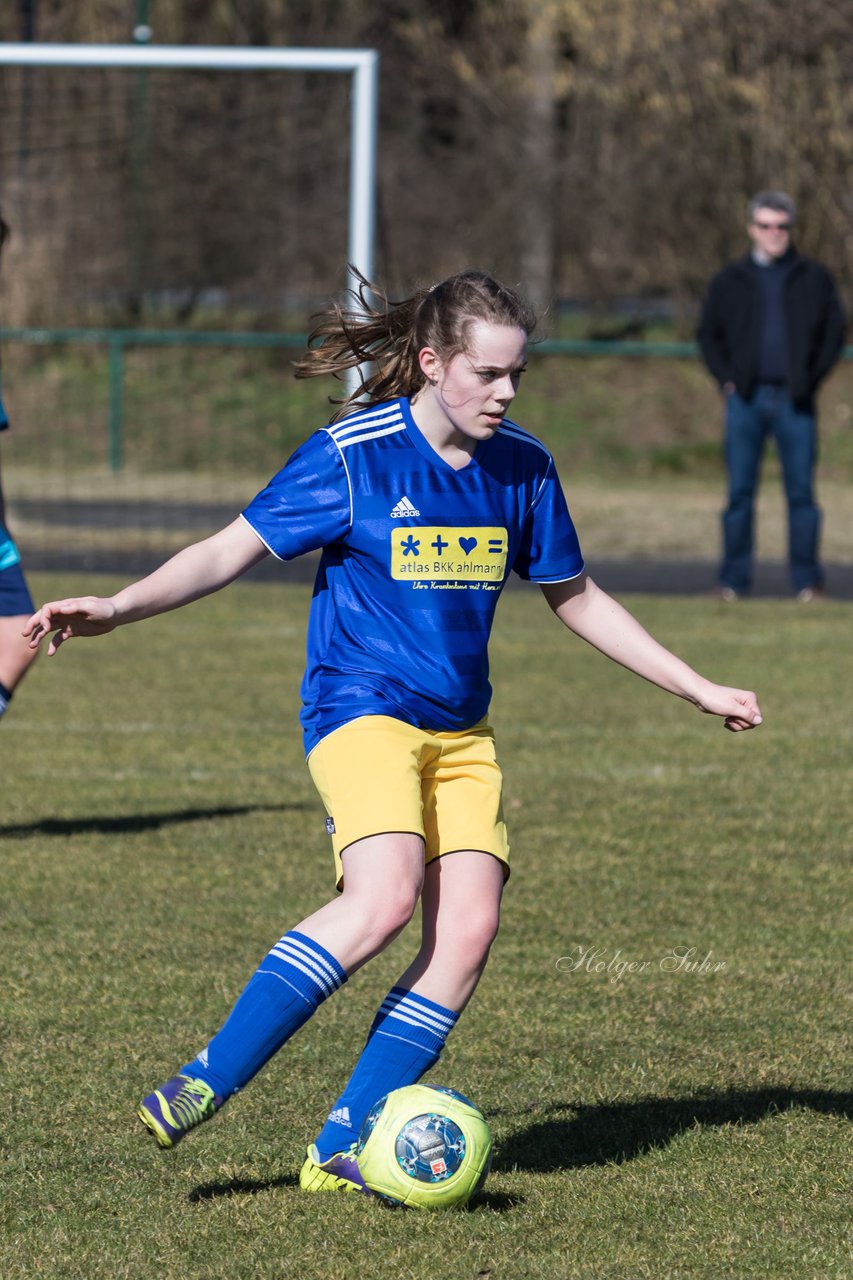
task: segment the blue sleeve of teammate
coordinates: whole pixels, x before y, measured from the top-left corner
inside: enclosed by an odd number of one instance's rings
[[[513,567],[521,578],[540,583],[564,581],[578,576],[584,570],[584,562],[577,535],[553,461],[549,460],[547,471],[525,521],[521,542]]]
[[[0,571],[13,567],[20,562],[20,555],[17,547],[4,525],[0,521]],[[3,404],[0,399],[0,431],[8,428],[9,424]],[[0,509],[2,509],[2,494],[0,494]]]
[[[319,549],[344,539],[351,526],[352,508],[349,478],[340,451],[327,431],[318,431],[295,452],[285,466],[253,500],[241,514],[269,550],[279,559],[288,560],[306,552]]]
[[[20,555],[16,545],[4,527],[0,524],[0,572],[20,563]]]

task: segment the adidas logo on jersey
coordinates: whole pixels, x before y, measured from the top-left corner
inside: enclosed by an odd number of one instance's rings
[[[390,514],[390,518],[416,517],[420,516],[420,511],[414,507],[408,498],[404,495],[399,501]]]

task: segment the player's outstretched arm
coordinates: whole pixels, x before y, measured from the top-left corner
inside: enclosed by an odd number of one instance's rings
[[[663,689],[691,702],[704,712],[722,717],[726,728],[735,732],[755,727],[763,722],[755,693],[749,691],[718,685],[701,676],[654,639],[629,612],[584,574],[577,579],[557,584],[543,584],[542,590],[550,606],[565,626],[610,658]]]
[[[81,597],[47,602],[28,620],[23,632],[34,649],[48,633],[54,632],[47,653],[52,656],[64,641],[74,637],[103,635],[122,625],[175,609],[224,587],[269,553],[243,519],[238,519],[218,533],[181,551],[147,577],[124,588],[112,597]]]

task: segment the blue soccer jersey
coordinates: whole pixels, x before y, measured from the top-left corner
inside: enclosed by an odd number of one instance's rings
[[[271,552],[283,561],[322,547],[309,621],[301,719],[308,753],[329,732],[362,715],[388,715],[429,730],[462,731],[484,718],[490,701],[487,646],[498,597],[512,569],[522,578],[542,583],[574,579],[584,568],[579,544],[551,456],[536,439],[506,419],[490,440],[479,442],[470,463],[456,471],[436,453],[415,424],[406,398],[352,414],[314,434],[243,512],[243,517]]]

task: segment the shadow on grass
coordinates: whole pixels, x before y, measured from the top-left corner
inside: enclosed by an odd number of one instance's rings
[[[109,834],[134,834],[180,824],[217,818],[242,816],[253,813],[302,810],[315,806],[299,802],[293,804],[229,806],[210,808],[187,809],[129,816],[71,818],[66,819],[48,818],[25,824],[0,825],[0,836],[23,838],[34,835],[63,836],[94,833]]]
[[[283,1187],[298,1188],[299,1178],[291,1173],[280,1177],[264,1180],[245,1180],[237,1179],[199,1185],[189,1192],[187,1198],[193,1204],[230,1196],[251,1195]],[[482,1191],[465,1208],[465,1212],[475,1213],[481,1211],[496,1213],[508,1212],[523,1203],[523,1199],[518,1196]],[[401,1207],[380,1201],[382,1207],[395,1212]]]
[[[524,1197],[497,1192],[481,1191],[466,1207],[466,1211],[470,1213],[476,1213],[480,1211],[485,1211],[493,1213],[504,1213],[512,1210],[524,1204]]]
[[[187,1198],[190,1203],[198,1203],[224,1197],[242,1195],[253,1195],[281,1187],[294,1188],[298,1186],[298,1177],[292,1174],[287,1174],[276,1178],[261,1180],[236,1179],[198,1185],[189,1192]]]
[[[649,1097],[630,1102],[587,1105],[568,1102],[556,1104],[548,1110],[565,1113],[565,1117],[542,1121],[517,1131],[501,1144],[492,1163],[495,1170],[508,1171],[515,1169],[545,1172],[627,1161],[664,1146],[689,1129],[754,1123],[796,1107],[834,1115],[853,1118],[853,1093],[777,1087],[750,1091],[711,1092],[684,1098]]]

